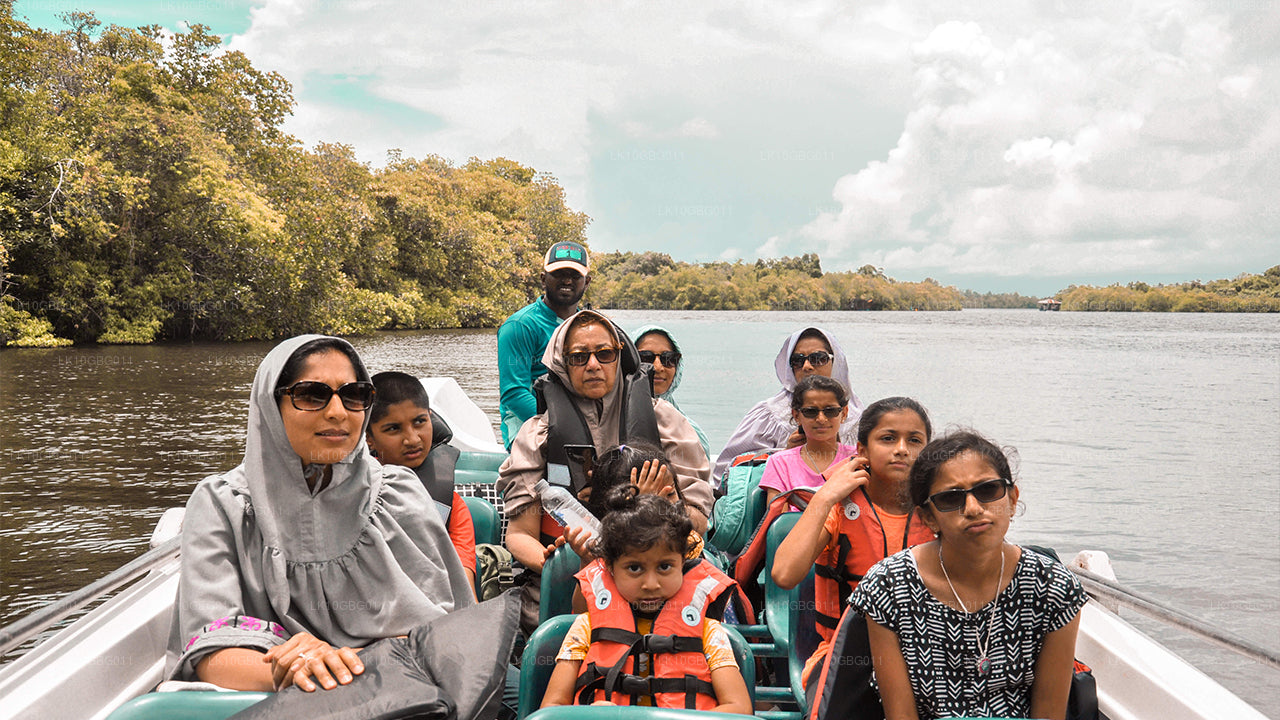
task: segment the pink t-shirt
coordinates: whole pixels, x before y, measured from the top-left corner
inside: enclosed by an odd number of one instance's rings
[[[821,475],[813,471],[805,461],[801,453],[804,446],[779,451],[769,456],[760,481],[760,487],[786,492],[796,488],[811,487],[820,487],[824,481]],[[839,444],[833,465],[855,454],[855,446]]]

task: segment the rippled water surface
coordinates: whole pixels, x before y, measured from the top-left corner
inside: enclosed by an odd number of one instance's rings
[[[1108,551],[1121,581],[1269,647],[1280,648],[1280,316],[1045,313],[1030,311],[966,311],[955,313],[660,313],[683,347],[687,369],[676,399],[718,446],[750,405],[778,390],[772,362],[784,337],[796,328],[815,323],[831,330],[849,353],[854,390],[865,403],[888,395],[911,394],[929,408],[936,428],[968,424],[1019,450],[1025,513],[1012,526],[1015,541],[1053,546],[1067,559],[1083,548]],[[235,466],[242,456],[249,383],[269,344],[184,345],[0,351],[0,512],[0,625],[112,570],[143,551],[162,510],[182,504],[200,477]],[[491,417],[497,417],[496,343],[491,330],[390,333],[352,340],[372,371],[398,369],[421,375],[451,375]],[[1137,623],[1272,716],[1280,717],[1280,674],[1137,618]],[[653,314],[629,310],[613,314],[625,328],[654,320]]]

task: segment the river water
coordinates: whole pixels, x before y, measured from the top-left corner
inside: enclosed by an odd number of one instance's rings
[[[784,337],[797,328],[815,324],[830,329],[849,353],[853,388],[865,404],[887,395],[913,395],[929,409],[936,429],[969,425],[1018,450],[1024,512],[1012,526],[1013,541],[1055,547],[1066,560],[1083,548],[1107,551],[1122,582],[1268,647],[1280,648],[1280,315],[1214,315],[969,310],[945,313],[615,312],[625,329],[658,319],[681,341],[687,367],[676,398],[719,448],[748,407],[778,390],[772,362]],[[0,351],[0,624],[6,624],[144,552],[151,529],[165,508],[182,505],[199,478],[237,465],[242,455],[249,384],[269,344],[245,343]],[[496,344],[493,330],[386,333],[352,340],[372,371],[398,369],[421,375],[451,375],[492,418],[497,416]],[[1280,674],[1125,612],[1133,621],[1270,715],[1280,718]]]

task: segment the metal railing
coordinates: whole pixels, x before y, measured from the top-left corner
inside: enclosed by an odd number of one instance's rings
[[[0,657],[4,656],[31,638],[96,600],[135,580],[178,555],[180,547],[180,537],[174,537],[100,579],[66,595],[0,630]]]
[[[1280,652],[1262,646],[1210,625],[1202,620],[1095,573],[1071,565],[1070,570],[1079,578],[1085,590],[1091,595],[1111,601],[1163,622],[1180,628],[1192,634],[1275,669],[1280,669]]]

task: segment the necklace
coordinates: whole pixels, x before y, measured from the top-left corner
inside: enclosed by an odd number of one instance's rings
[[[832,452],[832,458],[826,465],[819,469],[817,462],[810,452],[807,444],[802,447],[802,455],[816,473],[823,475],[833,462],[837,452]]]
[[[991,610],[986,620],[985,641],[981,630],[976,631],[976,641],[978,646],[979,658],[976,663],[976,668],[979,675],[984,676],[989,673],[991,666],[988,650],[990,646],[991,628],[997,607],[1004,566],[1005,559],[1002,542],[1001,549],[1001,563],[996,585],[996,591]],[[958,594],[948,575],[942,555],[942,545],[939,543],[939,563],[945,578],[956,600],[967,615],[971,613]]]

